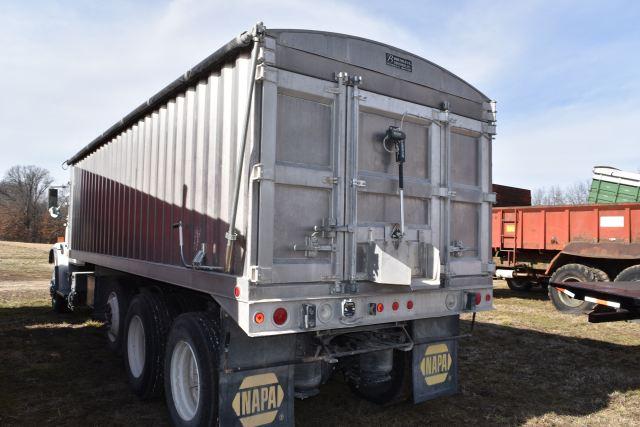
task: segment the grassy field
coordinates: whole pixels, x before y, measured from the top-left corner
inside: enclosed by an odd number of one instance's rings
[[[296,402],[296,421],[298,425],[394,425],[455,424],[500,425],[640,425],[640,323],[587,324],[585,316],[568,316],[557,313],[540,289],[526,294],[514,294],[501,282],[495,282],[495,311],[480,314],[472,337],[460,341],[460,391],[458,395],[415,405],[407,403],[389,407],[380,407],[355,398],[337,374],[317,397]],[[140,403],[128,389],[122,361],[106,350],[100,323],[90,320],[87,312],[56,315],[49,308],[48,287],[50,268],[47,262],[48,245],[34,245],[0,242],[0,425],[167,425],[167,413],[163,401]],[[463,327],[468,329],[470,323],[466,318]]]

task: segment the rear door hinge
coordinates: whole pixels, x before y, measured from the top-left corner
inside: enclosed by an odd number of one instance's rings
[[[339,182],[339,177],[338,177],[327,176],[323,178],[323,183],[331,185],[337,185]]]
[[[483,196],[483,201],[486,202],[493,203],[495,204],[497,200],[497,194],[494,192],[490,192],[488,193],[484,193]]]
[[[439,197],[448,198],[455,198],[457,194],[456,191],[450,189],[446,187],[441,187],[437,188],[436,193]]]
[[[249,269],[249,278],[251,282],[260,283],[271,283],[272,279],[272,269],[264,267],[253,265]]]
[[[263,181],[261,180],[269,181],[273,181],[275,177],[272,169],[265,168],[263,164],[259,163],[253,166],[251,172],[250,179],[253,181]]]

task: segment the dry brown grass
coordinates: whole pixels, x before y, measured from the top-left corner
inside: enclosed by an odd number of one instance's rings
[[[48,253],[52,245],[45,244],[14,242],[0,241],[0,282],[5,281],[17,281],[46,279],[51,276],[51,267],[48,263]]]
[[[589,324],[584,316],[564,316],[555,311],[540,289],[526,294],[514,294],[501,282],[496,282],[495,299],[496,311],[479,314],[473,337],[460,341],[460,394],[416,405],[408,403],[387,407],[372,405],[353,396],[337,374],[325,387],[318,397],[296,402],[296,420],[298,425],[423,425],[427,424],[532,425],[636,425],[640,423],[640,351],[640,325],[627,323]],[[89,319],[87,312],[54,316],[48,306],[48,272],[43,272],[40,258],[46,259],[46,248],[35,248],[31,253],[20,245],[13,245],[18,257],[35,266],[32,278],[23,277],[21,282],[0,282],[0,295],[13,295],[0,301],[0,425],[32,425],[41,424],[84,425],[88,424],[167,425],[167,413],[162,401],[140,403],[128,389],[122,361],[106,350],[99,323]],[[465,318],[464,329],[470,326]]]

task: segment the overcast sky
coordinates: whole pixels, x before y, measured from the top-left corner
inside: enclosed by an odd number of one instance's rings
[[[494,147],[494,182],[531,188],[557,184],[564,185],[590,178],[593,165],[609,165],[636,172],[640,167],[640,4],[636,1],[375,1],[339,2],[327,1],[147,1],[2,1],[0,12],[0,175],[13,164],[34,164],[48,168],[60,184],[68,179],[60,164],[135,107],[226,42],[261,19],[269,28],[307,28],[352,34],[384,42],[418,54],[452,71],[498,102],[498,132]]]

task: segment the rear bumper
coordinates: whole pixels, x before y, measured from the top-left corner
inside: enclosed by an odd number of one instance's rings
[[[347,293],[301,296],[292,295],[298,289],[288,286],[289,292],[277,292],[281,295],[290,295],[286,298],[269,298],[251,299],[214,297],[222,307],[248,335],[253,337],[338,329],[456,315],[467,312],[487,311],[493,309],[493,289],[491,284],[483,280],[478,285],[461,288],[437,288],[415,291],[407,290],[403,287],[390,286],[371,289],[367,287],[356,293]],[[274,319],[274,313],[279,309],[285,309],[287,314],[285,323],[278,324]]]

